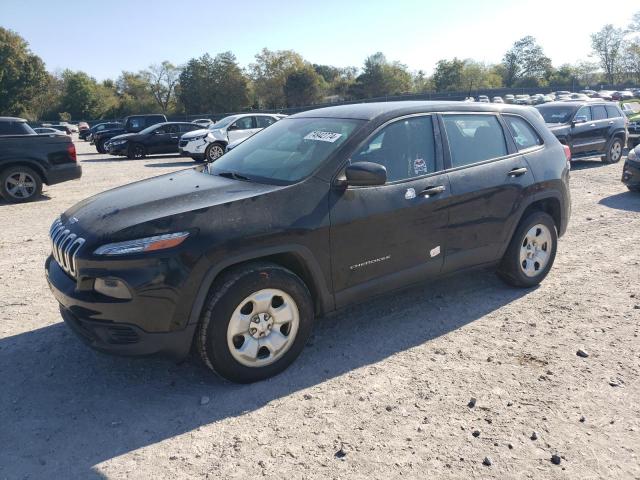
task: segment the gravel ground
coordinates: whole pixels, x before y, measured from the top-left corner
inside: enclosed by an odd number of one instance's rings
[[[95,354],[65,329],[44,278],[43,264],[48,253],[47,230],[56,215],[84,197],[118,185],[193,165],[189,159],[165,156],[136,161],[117,160],[98,154],[86,142],[77,143],[84,172],[83,179],[46,188],[43,200],[26,205],[0,205],[0,478],[133,478],[248,478],[257,476],[288,478],[521,478],[640,479],[640,325],[640,195],[629,193],[619,181],[622,165],[603,165],[598,161],[578,162],[572,173],[573,214],[567,235],[560,242],[556,263],[549,277],[539,288],[526,291],[508,288],[489,271],[478,271],[423,285],[339,312],[319,321],[309,345],[292,367],[276,378],[246,387],[222,382],[193,360],[178,365],[162,359],[128,359]],[[560,465],[550,460],[557,453]],[[576,355],[579,348],[589,356]]]

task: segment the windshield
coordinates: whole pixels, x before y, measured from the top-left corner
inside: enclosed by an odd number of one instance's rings
[[[223,128],[227,126],[236,119],[237,119],[237,116],[230,116],[224,118],[213,124],[208,127],[211,131],[212,130]]]
[[[346,141],[363,122],[358,120],[326,118],[300,118],[281,120],[242,143],[208,166],[209,173],[216,175],[234,174],[237,178],[244,177],[251,180],[286,184],[296,182],[309,175]]]
[[[545,123],[566,123],[570,121],[573,116],[575,112],[575,107],[565,106],[560,106],[556,105],[554,106],[545,106],[537,107],[540,113],[544,119]]]

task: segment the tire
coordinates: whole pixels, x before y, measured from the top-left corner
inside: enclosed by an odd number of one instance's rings
[[[622,140],[618,137],[614,137],[611,141],[607,149],[607,152],[605,156],[601,157],[602,161],[605,163],[611,164],[619,162],[622,157],[622,153],[624,146]]]
[[[308,289],[301,279],[287,269],[271,263],[251,263],[232,270],[215,282],[205,303],[195,341],[201,358],[207,367],[223,378],[238,383],[249,383],[266,379],[283,371],[296,359],[306,344],[314,322],[313,302]],[[258,302],[264,303],[261,308]]]
[[[42,179],[39,173],[30,168],[25,166],[17,165],[3,170],[0,174],[0,196],[10,203],[22,203],[32,201],[42,193]]]
[[[107,152],[104,146],[106,141],[107,140],[101,140],[96,144],[96,148],[99,153],[103,154],[107,153]]]
[[[143,144],[134,144],[129,146],[127,154],[127,158],[130,159],[140,159],[145,158],[146,154],[146,150]]]
[[[224,145],[219,142],[214,142],[207,147],[205,151],[205,158],[207,162],[213,162],[219,158],[224,154]]]
[[[204,157],[190,157],[195,161],[193,162],[199,163],[203,163],[205,161]]]
[[[534,211],[521,221],[513,236],[500,264],[498,271],[499,276],[510,285],[522,288],[528,288],[538,285],[548,274],[554,262],[557,249],[557,232],[555,224],[551,216],[544,212]],[[534,236],[537,241],[531,241]]]

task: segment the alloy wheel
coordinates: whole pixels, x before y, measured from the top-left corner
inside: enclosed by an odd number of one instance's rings
[[[612,163],[619,161],[622,155],[622,144],[618,141],[614,141],[611,147],[610,154],[610,158]]]
[[[34,195],[37,185],[35,180],[29,173],[17,171],[8,176],[5,181],[5,191],[14,198],[20,200],[26,199]]]
[[[220,157],[224,154],[224,151],[220,145],[214,144],[209,148],[208,159],[211,161],[213,161]]]
[[[264,289],[251,294],[240,303],[232,314],[227,330],[227,342],[229,350],[234,359],[244,366],[251,367],[261,367],[271,364],[279,359],[287,352],[294,342],[298,331],[300,320],[298,306],[291,296],[279,289]]]
[[[552,248],[552,238],[551,233],[546,225],[538,224],[528,230],[523,239],[520,250],[520,265],[523,273],[529,277],[535,277],[544,271],[549,261]]]

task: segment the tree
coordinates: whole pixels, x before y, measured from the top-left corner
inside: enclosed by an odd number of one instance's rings
[[[81,71],[76,71],[66,70],[62,73],[63,89],[60,108],[64,112],[68,112],[73,119],[87,119],[100,118],[104,113],[106,109],[106,103],[94,78]]]
[[[142,73],[138,73],[123,71],[119,78],[115,81],[115,92],[118,99],[115,116],[124,116],[137,113],[146,113],[154,111],[157,107],[156,101],[150,90],[148,82],[146,78]]]
[[[545,79],[549,74],[552,69],[552,64],[550,58],[545,55],[541,47],[532,36],[526,36],[512,44],[512,48],[507,51],[504,56],[502,62],[504,75],[503,80],[505,85],[509,87],[521,85],[536,86],[543,84]]]
[[[352,90],[353,94],[358,98],[368,98],[399,94],[411,91],[412,85],[412,77],[406,66],[398,62],[389,62],[381,52],[378,52],[373,55],[369,56],[365,61],[363,72],[358,76]]]
[[[623,55],[623,63],[625,72],[627,72],[636,83],[640,83],[640,40],[634,40],[626,43]]]
[[[629,31],[634,32],[640,32],[640,11],[638,11],[633,15],[632,20],[628,28]]]
[[[289,107],[309,105],[319,100],[321,91],[320,84],[322,78],[310,64],[307,68],[291,72],[286,79],[284,89],[287,105]]]
[[[231,112],[240,110],[246,107],[249,101],[248,80],[237,63],[236,57],[230,52],[219,53],[214,59],[208,53],[199,58],[191,59],[185,66],[180,76],[180,86],[179,99],[188,113],[223,112]]]
[[[253,82],[254,90],[259,105],[269,108],[278,108],[286,106],[286,98],[284,90],[287,78],[292,72],[305,69],[305,62],[302,56],[291,50],[272,51],[264,47],[255,57],[255,62],[251,64],[249,68]]]
[[[437,62],[433,77],[433,80],[436,91],[440,92],[445,91],[459,91],[464,89],[462,78],[462,75],[465,63],[457,58],[450,60],[440,60]]]
[[[610,24],[607,24],[598,32],[591,35],[591,40],[593,52],[600,61],[601,66],[605,72],[608,82],[614,84],[621,69],[622,55],[622,48],[624,37],[624,30],[617,28]]]
[[[168,61],[164,61],[158,65],[151,65],[143,74],[149,85],[150,90],[156,102],[161,109],[163,113],[167,113],[175,100],[175,90],[178,83],[180,73],[180,69]]]
[[[42,60],[36,55],[31,52],[26,41],[16,33],[0,27],[0,114],[11,115],[23,115],[29,112],[33,100],[45,91],[49,79]]]

